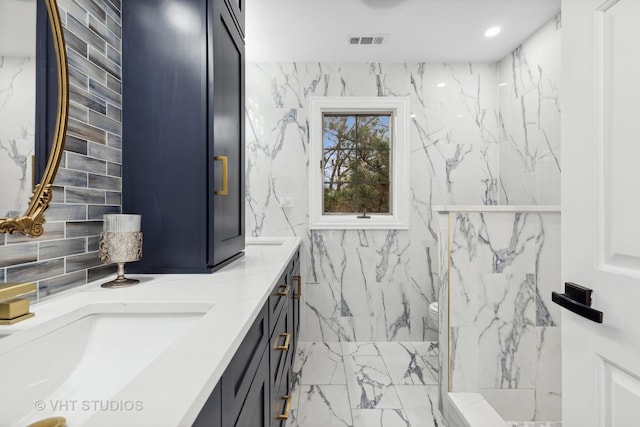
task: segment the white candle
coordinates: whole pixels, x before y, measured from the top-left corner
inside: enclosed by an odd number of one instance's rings
[[[105,214],[103,217],[104,221],[103,232],[115,232],[119,233],[130,232],[140,232],[141,215],[131,214]]]

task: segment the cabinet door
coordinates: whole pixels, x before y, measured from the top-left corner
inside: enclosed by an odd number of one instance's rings
[[[222,416],[221,413],[222,410],[221,405],[221,386],[219,382],[209,397],[192,426],[193,427],[217,427],[221,425]]]
[[[237,420],[232,424],[227,424],[223,422],[223,426],[232,425],[235,427],[270,427],[269,388],[268,363],[268,351],[265,350],[262,355],[261,362],[252,383]]]
[[[300,303],[302,296],[302,279],[300,275],[300,266],[299,251],[297,251],[288,268],[290,272],[288,275],[291,286],[291,299],[290,301],[292,313],[293,353],[295,355],[297,348],[297,342],[299,337],[300,315]]]
[[[240,412],[246,397],[250,392],[254,378],[261,376],[261,356],[266,349],[269,338],[267,328],[267,309],[266,304],[244,338],[229,365],[221,377],[222,387],[222,405],[224,409],[224,418],[235,420]],[[267,353],[266,369],[268,377],[268,355]],[[224,425],[230,425],[226,421]]]
[[[270,365],[271,385],[276,388],[280,383],[287,370],[289,370],[293,352],[292,318],[291,305],[287,304],[279,315],[277,321],[276,327],[271,337],[270,352]]]
[[[289,423],[289,419],[291,416],[291,401],[292,397],[290,393],[291,371],[287,369],[278,388],[273,388],[271,392],[272,410],[270,423],[271,427],[284,427]]]
[[[214,107],[209,113],[209,141],[211,151],[209,181],[213,187],[209,196],[210,225],[209,230],[209,261],[211,265],[217,265],[236,255],[244,249],[244,134],[244,101],[245,83],[244,42],[235,25],[224,0],[213,0],[213,4],[210,8],[209,29],[209,105]]]
[[[245,8],[246,0],[226,0],[232,12],[232,14],[239,29],[243,36],[245,35]]]
[[[207,273],[207,152],[207,69],[206,0],[184,0],[179,2],[152,0],[122,1],[123,39],[123,122],[123,139],[128,142],[122,146],[122,194],[123,212],[142,214],[142,230],[144,234],[143,259],[126,267],[129,272],[152,273]],[[176,27],[176,15],[185,20],[180,23],[188,26],[189,32]]]

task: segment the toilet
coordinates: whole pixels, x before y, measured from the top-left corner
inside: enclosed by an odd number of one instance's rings
[[[429,304],[429,320],[430,318],[429,326],[433,329],[437,331],[438,330],[439,320],[439,315],[438,302],[436,301]]]

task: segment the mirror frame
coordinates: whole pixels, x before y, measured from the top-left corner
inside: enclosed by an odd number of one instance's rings
[[[53,183],[62,157],[67,127],[69,106],[68,93],[68,77],[67,58],[62,27],[56,0],[42,0],[45,1],[52,33],[57,63],[58,91],[57,114],[51,149],[41,181],[35,186],[29,202],[29,206],[23,216],[10,218],[0,218],[0,233],[10,233],[19,232],[31,237],[37,237],[42,235],[44,231],[43,225],[46,221],[44,215],[52,199]]]

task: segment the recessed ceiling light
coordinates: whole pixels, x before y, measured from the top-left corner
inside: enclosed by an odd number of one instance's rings
[[[487,37],[493,37],[497,35],[501,32],[501,28],[497,26],[496,27],[492,27],[486,30],[484,34],[486,38]]]
[[[411,118],[415,118],[416,116],[416,114],[411,114],[410,116]]]
[[[508,83],[506,82],[502,82],[497,85],[500,87],[504,87],[508,85]]]
[[[462,114],[458,114],[457,116],[458,118],[462,118],[465,116]]]
[[[443,87],[447,86],[447,83],[445,82],[441,82],[436,85],[439,88],[443,88]]]

